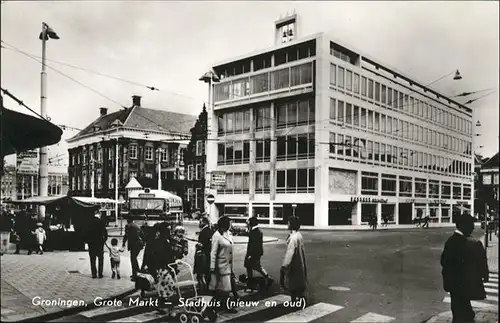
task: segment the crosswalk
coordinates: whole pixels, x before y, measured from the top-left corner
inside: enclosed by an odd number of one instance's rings
[[[218,323],[224,322],[247,321],[247,317],[252,317],[251,321],[273,322],[271,323],[286,322],[298,322],[305,323],[315,321],[334,322],[353,322],[357,323],[364,322],[391,322],[396,319],[393,317],[371,312],[365,313],[360,316],[358,311],[351,311],[340,305],[319,302],[298,310],[286,307],[290,301],[289,295],[279,294],[258,301],[254,301],[249,305],[250,301],[246,302],[248,306],[239,306],[236,313],[219,313],[215,322]],[[204,322],[200,317],[192,319],[193,315],[188,315],[185,322],[177,316],[177,319],[173,318],[167,314],[163,314],[153,309],[146,307],[142,308],[135,306],[124,306],[114,307],[102,307],[81,312],[80,315],[91,321],[100,322],[171,322],[180,321],[184,323],[193,323]]]
[[[489,273],[489,281],[486,283],[484,283],[486,294],[486,299],[479,301],[471,301],[472,308],[483,308],[490,307],[495,306],[493,307],[498,307],[498,273]],[[451,303],[451,299],[450,296],[446,296],[442,301],[446,303]]]

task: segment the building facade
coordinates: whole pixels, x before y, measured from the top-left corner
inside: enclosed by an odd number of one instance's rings
[[[108,114],[106,108],[100,108],[100,117],[93,122],[74,137],[68,140],[70,194],[74,196],[91,196],[94,187],[94,197],[115,198],[115,187],[118,187],[118,194],[127,197],[125,187],[130,179],[143,177],[155,180],[156,184],[160,175],[162,189],[183,197],[186,184],[185,180],[183,162],[183,155],[190,137],[189,130],[194,124],[196,120],[195,116],[141,107],[141,97],[133,96],[132,107]]]
[[[487,211],[493,211],[498,212],[499,198],[500,194],[499,189],[499,157],[498,153],[492,157],[486,161],[485,161],[480,170],[482,183],[480,187],[479,192],[481,197],[480,202],[484,205],[483,209]]]
[[[190,130],[191,134],[191,139],[184,154],[184,161],[185,173],[189,183],[186,190],[186,211],[190,211],[193,212],[198,210],[204,213],[205,209],[205,187],[206,183],[205,176],[206,154],[207,126],[207,112],[205,104],[194,127]]]
[[[304,225],[323,227],[331,225],[359,225],[367,222],[369,215],[374,214],[380,220],[384,214],[395,224],[409,224],[419,214],[428,214],[433,222],[451,222],[458,205],[473,207],[472,150],[472,110],[359,52],[342,44],[323,33],[298,39],[297,15],[275,22],[276,44],[271,48],[228,60],[212,67],[221,80],[213,86],[213,109],[208,110],[209,130],[207,145],[207,172],[222,171],[226,173],[225,189],[208,190],[217,197],[212,212],[231,216],[236,219],[256,215],[262,223],[283,224],[289,215],[296,214]]]
[[[0,196],[2,201],[7,200],[14,200],[17,198],[16,191],[16,167],[11,165],[6,165],[3,169],[1,177],[1,196]]]

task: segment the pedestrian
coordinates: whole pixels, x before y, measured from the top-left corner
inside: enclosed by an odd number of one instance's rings
[[[155,279],[156,287],[156,291],[161,301],[157,310],[161,313],[165,313],[162,306],[175,295],[175,283],[173,269],[168,266],[175,262],[174,255],[170,238],[170,228],[164,223],[158,223],[153,226],[152,234],[154,237],[150,239],[146,245],[144,263],[145,261],[145,267],[151,276]]]
[[[227,300],[231,292],[233,292],[235,298],[239,298],[236,291],[233,268],[233,240],[229,230],[231,226],[231,222],[228,216],[223,216],[219,218],[217,225],[217,230],[212,237],[212,241],[210,263],[210,270],[211,274],[210,281],[210,290],[214,292],[216,298],[220,301],[221,307],[220,309],[230,313],[237,313],[236,309],[227,307]]]
[[[249,226],[247,249],[245,258],[244,265],[247,271],[247,289],[251,289],[251,281],[253,277],[253,272],[254,270],[260,273],[266,280],[266,286],[270,287],[269,286],[273,283],[267,272],[262,266],[261,262],[261,258],[263,255],[263,235],[258,225],[258,219],[255,217],[251,217],[248,221],[248,228]]]
[[[104,254],[104,246],[108,238],[107,230],[105,224],[101,219],[101,214],[97,211],[96,211],[87,228],[86,236],[87,236],[88,251],[89,253],[92,278],[103,278]],[[96,260],[98,260],[98,270],[96,267]]]
[[[288,219],[288,228],[291,232],[287,240],[287,248],[280,272],[280,284],[283,289],[288,289],[291,297],[292,304],[297,305],[297,301],[303,299],[304,303],[307,284],[307,269],[305,255],[304,241],[300,231],[300,221],[298,217],[293,216]]]
[[[383,221],[383,226],[387,227],[389,218],[388,214],[384,214],[382,215]]]
[[[35,231],[35,236],[37,244],[37,253],[42,254],[43,254],[43,245],[47,238],[45,229],[43,228],[43,224],[41,223],[37,223],[38,228]]]
[[[31,255],[33,251],[37,249],[36,247],[37,241],[36,243],[35,231],[37,228],[37,220],[36,215],[32,214],[33,215],[28,215],[27,225],[26,227],[27,231],[26,234],[27,238],[26,240],[28,247],[28,255]]]
[[[370,218],[371,226],[373,230],[377,230],[378,220],[375,214],[373,213],[371,213]]]
[[[176,226],[174,230],[174,234],[171,239],[174,253],[175,260],[179,259],[179,260],[187,256],[188,252],[188,241],[185,237],[185,228],[181,226]]]
[[[453,318],[452,322],[470,322],[474,320],[475,314],[471,305],[471,300],[480,300],[485,299],[486,295],[484,287],[484,282],[488,282],[489,274],[486,252],[481,242],[470,237],[474,229],[474,222],[472,217],[468,215],[464,215],[456,220],[456,229],[454,233],[446,242],[441,256],[441,260],[443,283],[444,290],[450,293],[451,301],[451,307]]]
[[[143,232],[139,226],[135,223],[131,217],[127,217],[127,224],[125,228],[125,234],[123,238],[123,242],[122,247],[124,248],[128,241],[128,249],[130,252],[130,256],[132,271],[131,280],[134,281],[139,270],[139,266],[137,258],[140,252],[144,246],[145,237]]]
[[[422,228],[429,228],[430,218],[430,217],[428,214],[424,217],[423,222],[424,222],[422,226]]]
[[[199,226],[201,230],[198,235],[198,242],[196,246],[196,250],[194,266],[194,271],[197,277],[197,280],[201,290],[205,291],[208,290],[208,285],[210,278],[210,261],[211,241],[213,233],[210,227],[210,222],[208,217],[202,217],[200,220]]]
[[[110,257],[110,261],[112,273],[112,279],[116,278],[121,279],[119,267],[120,269],[120,264],[121,254],[124,250],[123,248],[119,248],[118,245],[118,241],[116,238],[112,238],[111,241],[111,246],[108,245],[106,241],[105,245],[109,251]]]

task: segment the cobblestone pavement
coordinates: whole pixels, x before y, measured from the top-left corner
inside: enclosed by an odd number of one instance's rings
[[[15,321],[60,310],[65,307],[38,305],[32,305],[33,298],[37,296],[45,300],[82,300],[90,303],[96,296],[105,298],[121,294],[132,289],[135,285],[128,278],[131,273],[131,268],[129,258],[123,257],[121,266],[122,280],[111,279],[111,273],[108,253],[105,254],[104,279],[92,279],[90,269],[88,252],[48,252],[42,255],[25,255],[4,254],[1,259],[1,321]]]

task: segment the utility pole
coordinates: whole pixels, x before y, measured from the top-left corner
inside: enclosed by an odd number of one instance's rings
[[[119,157],[118,152],[119,154],[118,139],[116,139],[115,156],[115,226],[119,225],[118,224],[118,177]]]
[[[47,117],[46,104],[47,97],[46,78],[46,43],[49,39],[59,39],[58,35],[44,22],[42,24],[42,31],[39,37],[42,42],[42,59],[41,82],[41,99],[40,104],[41,116],[45,118]],[[40,147],[39,166],[39,186],[38,188],[40,197],[44,197],[48,196],[48,147]],[[45,205],[39,205],[39,219],[43,220],[45,216]]]
[[[25,177],[23,173],[22,178],[22,184],[21,193],[21,197],[24,201],[25,195]]]
[[[161,180],[161,155],[163,151],[161,148],[158,148],[157,151],[158,160],[157,158],[158,166],[157,164],[158,171],[158,190],[160,190],[162,189]]]

